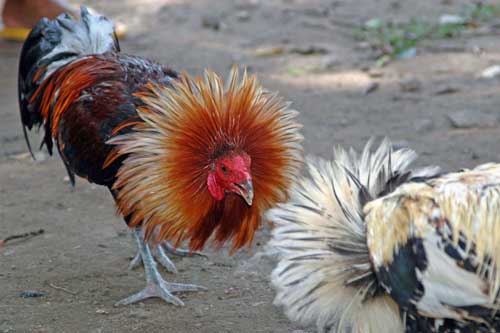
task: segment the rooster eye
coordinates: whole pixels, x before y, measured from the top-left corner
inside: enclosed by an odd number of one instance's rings
[[[227,171],[227,167],[224,165],[223,166],[222,164],[221,169],[225,174]]]

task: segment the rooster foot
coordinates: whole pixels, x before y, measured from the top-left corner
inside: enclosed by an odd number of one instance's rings
[[[141,291],[120,301],[115,304],[117,306],[130,304],[149,298],[156,297],[161,298],[165,301],[182,307],[185,304],[178,298],[172,294],[178,292],[207,290],[206,288],[201,286],[190,284],[169,283],[164,280],[159,272],[154,258],[149,245],[144,240],[140,229],[135,229],[134,235],[138,244],[140,259],[136,260],[135,257],[133,261],[143,262],[144,264],[146,279],[146,287]]]
[[[162,299],[166,302],[179,306],[184,306],[184,302],[174,295],[172,294],[178,292],[194,291],[207,290],[204,287],[191,284],[170,283],[166,282],[159,274],[151,281],[147,281],[147,285],[143,290],[124,299],[116,303],[115,306],[127,305],[141,301],[150,298],[157,297]]]

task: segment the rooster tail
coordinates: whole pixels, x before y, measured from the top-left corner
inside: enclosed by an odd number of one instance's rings
[[[26,127],[31,130],[34,125],[40,126],[45,121],[38,107],[32,103],[31,98],[39,86],[58,68],[82,56],[93,54],[101,54],[108,51],[119,51],[119,44],[114,31],[113,23],[105,17],[90,14],[86,7],[81,6],[81,17],[78,21],[67,14],[62,14],[52,21],[46,18],[41,19],[32,30],[23,45],[20,57],[18,80],[18,97],[24,134],[31,153],[31,148],[27,136]]]
[[[363,214],[363,207],[367,202],[390,192],[403,182],[420,177],[434,176],[439,170],[434,167],[411,171],[408,166],[418,157],[411,149],[393,149],[391,144],[386,138],[375,151],[371,152],[372,140],[368,142],[360,156],[353,150],[347,151],[340,148],[334,149],[335,161],[309,158],[308,167],[310,177],[303,178],[293,190],[290,201],[270,210],[266,216],[276,225],[268,248],[278,255],[279,262],[272,274],[272,282],[277,291],[275,304],[283,306],[289,318],[307,325],[316,324],[319,330],[344,333],[399,332],[404,331],[397,304],[387,295],[383,293],[372,266],[367,245],[367,230]]]

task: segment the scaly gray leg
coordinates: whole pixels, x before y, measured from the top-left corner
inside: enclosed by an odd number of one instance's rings
[[[144,265],[146,280],[146,287],[141,291],[118,302],[114,305],[126,305],[140,301],[148,298],[155,297],[161,298],[165,301],[176,305],[183,306],[184,304],[180,299],[172,294],[176,292],[192,291],[207,290],[204,287],[191,284],[168,283],[164,280],[158,271],[156,263],[151,252],[149,244],[145,242],[140,228],[136,228],[134,231],[134,236],[138,245],[141,258]]]
[[[155,245],[150,246],[152,254],[158,261],[167,271],[175,274],[178,273],[174,263],[170,259],[161,245],[161,244]],[[132,270],[138,267],[142,262],[142,256],[140,250],[132,260],[129,265],[129,269]]]
[[[185,257],[194,256],[200,256],[207,257],[204,253],[195,251],[191,251],[184,249],[176,248],[167,241],[163,241],[158,244],[150,246],[152,254],[163,267],[169,272],[176,274],[178,272],[174,264],[168,256],[167,252],[176,255]],[[132,260],[129,265],[129,269],[132,270],[138,267],[142,262],[142,258],[139,250],[136,256]]]

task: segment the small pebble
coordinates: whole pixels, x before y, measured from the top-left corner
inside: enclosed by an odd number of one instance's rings
[[[442,95],[455,93],[460,91],[461,90],[457,87],[449,85],[442,85],[444,86],[439,86],[434,92],[435,95]]]
[[[31,290],[26,290],[19,293],[19,297],[24,298],[34,298],[46,296],[47,294],[48,293],[39,291]]]
[[[236,19],[240,21],[248,21],[250,18],[250,14],[249,12],[245,10],[242,10],[235,13],[235,15]]]
[[[476,128],[493,127],[497,126],[498,122],[497,115],[494,113],[489,113],[483,112],[479,110],[472,110],[464,110],[454,111],[447,114],[447,118],[450,120],[452,127],[464,129],[465,128]]]
[[[202,26],[205,28],[210,29],[216,31],[221,30],[223,27],[223,25],[219,18],[212,16],[206,16],[202,18]]]
[[[488,67],[481,72],[480,77],[486,79],[491,79],[496,78],[500,76],[500,65],[496,65]]]
[[[447,14],[446,14],[439,16],[439,24],[442,25],[456,25],[465,24],[466,22],[464,18],[460,16]]]

